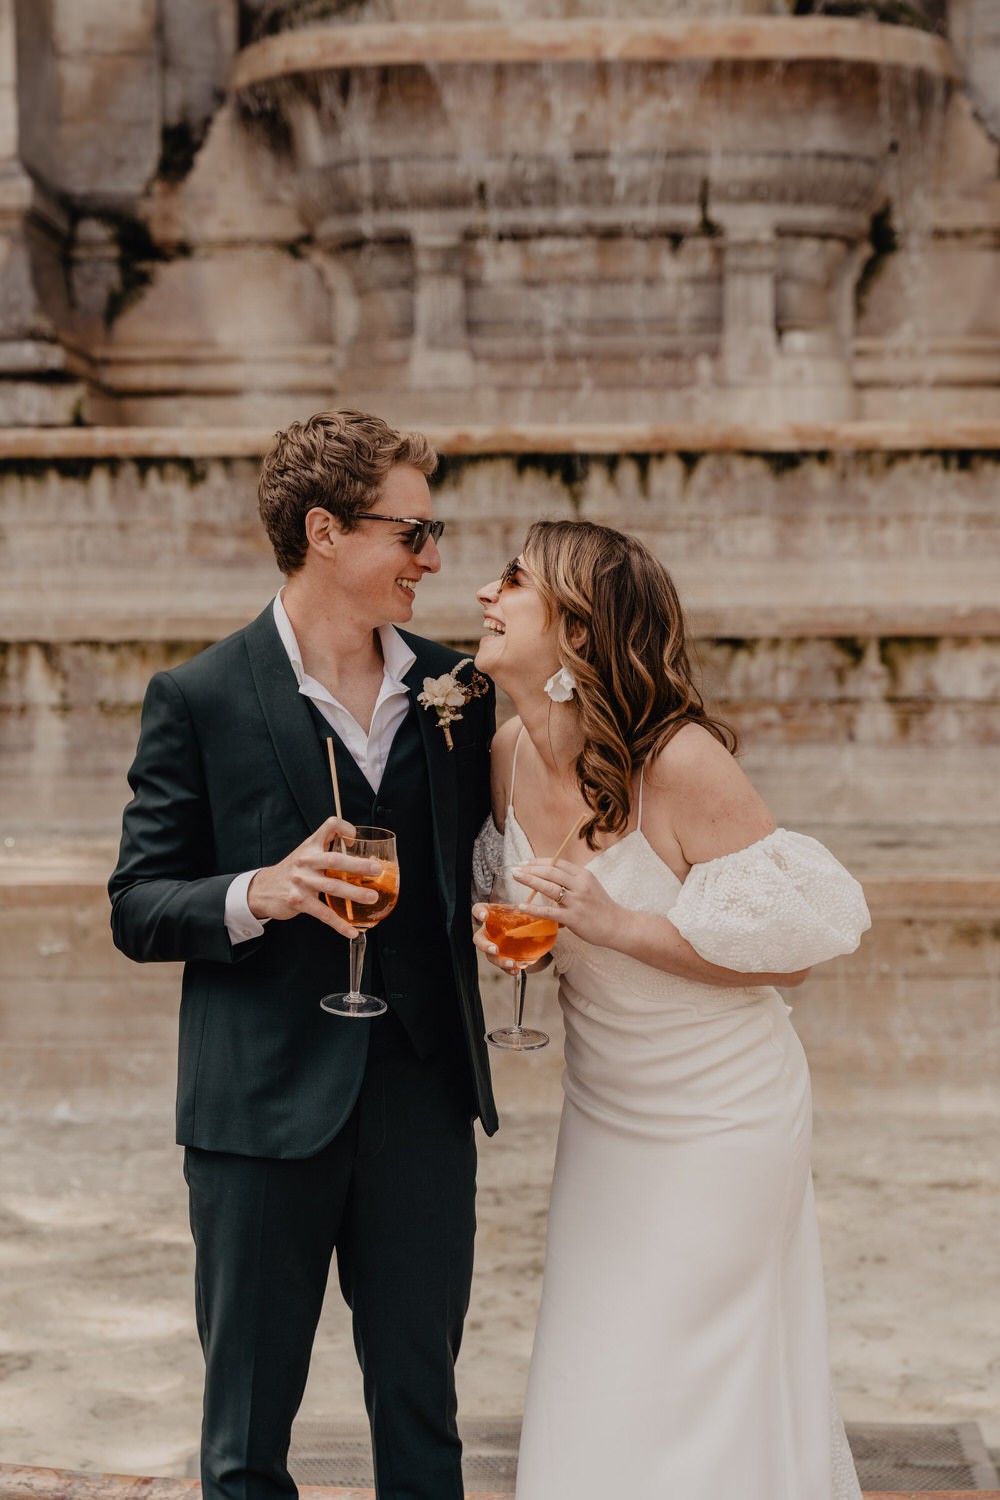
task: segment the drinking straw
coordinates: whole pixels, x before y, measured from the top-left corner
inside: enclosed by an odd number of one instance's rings
[[[336,815],[338,819],[342,819],[342,810],[337,771],[335,761],[333,739],[328,736],[326,742]],[[353,923],[353,912],[351,900],[344,898],[348,921]],[[340,849],[346,854],[346,845],[344,839],[340,837]]]
[[[583,824],[590,815],[589,810],[580,816],[580,817],[566,836],[548,863],[555,864],[573,839],[575,838]],[[524,904],[529,904],[541,893],[534,889]]]

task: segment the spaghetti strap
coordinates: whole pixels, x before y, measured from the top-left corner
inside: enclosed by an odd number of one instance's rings
[[[640,769],[637,808],[637,817],[636,832],[641,830],[643,804],[644,778],[645,762]]]
[[[510,785],[508,795],[508,807],[513,810],[515,783],[516,779],[517,759],[521,741],[525,732],[523,724],[515,743],[512,760]]]

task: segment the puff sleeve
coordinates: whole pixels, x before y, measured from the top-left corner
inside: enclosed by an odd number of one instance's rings
[[[822,844],[811,837],[780,828],[745,849],[691,867],[669,918],[684,938],[708,961],[739,972],[789,973],[855,950],[871,923],[862,887]]]

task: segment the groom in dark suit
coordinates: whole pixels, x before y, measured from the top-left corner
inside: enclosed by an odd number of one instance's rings
[[[177,1115],[196,1251],[196,1313],[206,1364],[201,1476],[206,1500],[271,1500],[296,1493],[285,1463],[333,1253],[352,1320],[371,1425],[379,1500],[459,1500],[463,1493],[454,1375],[472,1273],[476,1114],[489,1135],[496,1129],[469,912],[471,850],[489,803],[488,750],[494,726],[493,693],[470,697],[448,731],[415,699],[424,682],[458,666],[454,651],[395,629],[411,617],[415,587],[441,564],[427,483],[437,461],[426,440],[356,411],[324,412],[279,434],[260,474],[260,509],[286,586],[253,623],[148,685],[117,867],[110,883],[115,944],[137,961],[183,960]],[[339,1019],[320,1010],[321,995],[346,988],[350,926],[326,906],[323,893],[362,895],[326,873],[331,842],[364,823],[396,832],[401,875],[398,905],[370,935],[362,988],[385,997],[389,1010],[377,1019]],[[326,739],[332,738],[345,821],[334,818]],[[357,872],[368,862],[337,854],[337,866]]]

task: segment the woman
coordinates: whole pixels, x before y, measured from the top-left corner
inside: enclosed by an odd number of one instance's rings
[[[807,1062],[775,985],[798,985],[812,964],[855,949],[869,920],[861,888],[819,843],[779,828],[735,761],[733,732],[707,713],[691,680],[681,610],[668,573],[639,542],[590,523],[540,522],[530,529],[521,555],[478,594],[486,620],[476,664],[509,694],[517,711],[493,743],[494,815],[480,839],[481,865],[516,864],[537,895],[530,910],[562,924],[553,953],[566,1029],[565,1099],[553,1183],[543,1295],[526,1400],[516,1500],[605,1500],[612,1494],[671,1500],[859,1500],[860,1490],[829,1386],[822,1273],[810,1173],[811,1104]],[[555,864],[537,856],[557,848],[578,821],[579,833]],[[481,930],[476,944],[504,968]]]

